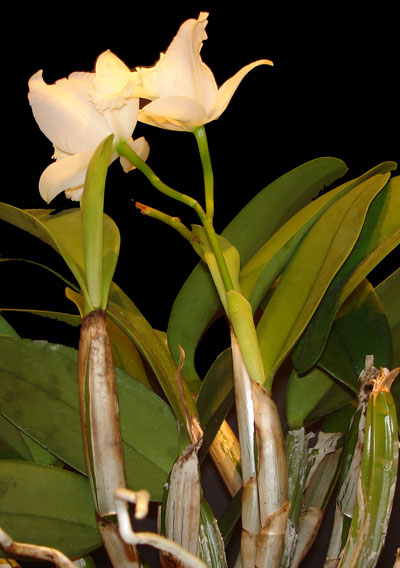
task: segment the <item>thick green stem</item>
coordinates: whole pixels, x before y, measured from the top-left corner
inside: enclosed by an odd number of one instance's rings
[[[206,134],[204,126],[200,126],[193,131],[198,145],[203,171],[204,179],[205,197],[206,211],[208,218],[212,221],[214,213],[214,179],[208,145]]]

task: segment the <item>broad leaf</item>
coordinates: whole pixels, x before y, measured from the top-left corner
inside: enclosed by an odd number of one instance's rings
[[[382,304],[391,329],[393,344],[393,366],[400,366],[400,268],[399,268],[383,282],[376,287],[376,292]],[[395,384],[399,382],[398,379]]]
[[[19,337],[19,335],[1,314],[0,315],[0,335],[4,335],[8,336]]]
[[[70,557],[79,557],[101,546],[101,540],[97,530],[89,483],[83,476],[62,469],[16,460],[0,460],[0,525],[14,540],[57,548]]]
[[[359,184],[328,208],[308,232],[284,271],[276,288],[261,318],[257,329],[265,370],[267,385],[272,383],[273,377],[280,365],[290,352],[311,319],[334,277],[352,250],[362,229],[366,214],[371,202],[387,183],[390,174],[378,174]]]
[[[0,386],[0,405],[3,415],[10,421],[57,457],[82,473],[86,472],[82,440],[78,393],[77,368],[77,353],[74,349],[41,341],[1,337],[0,342],[1,377]],[[128,486],[136,490],[145,488],[150,491],[152,500],[161,499],[165,481],[178,454],[178,436],[175,419],[167,405],[149,389],[121,370],[116,369],[120,409],[122,435]]]
[[[305,420],[309,421],[343,406],[343,404],[354,399],[359,386],[358,381],[359,374],[364,368],[366,355],[374,353],[376,366],[390,366],[391,354],[391,340],[388,322],[371,284],[365,279],[343,305],[332,326],[329,337],[317,366],[301,376],[295,371],[291,374],[287,389],[287,410],[290,427],[302,424]]]
[[[342,161],[334,158],[318,158],[299,167],[281,177],[269,185],[250,201],[221,234],[237,248],[240,254],[242,265],[246,263],[250,258],[282,224],[313,199],[323,189],[345,174],[347,167]],[[183,286],[173,305],[168,327],[168,343],[176,364],[179,362],[179,345],[183,347],[186,355],[183,371],[186,380],[195,384],[199,379],[194,364],[194,354],[198,343],[206,328],[221,308],[218,296],[206,266],[201,262],[195,268]]]
[[[290,376],[286,391],[286,412],[289,428],[294,429],[300,428],[306,421],[311,422],[344,406],[355,399],[355,395],[337,382],[327,373],[316,367],[301,377],[294,369]]]
[[[248,298],[255,311],[267,294],[268,290],[282,271],[295,251],[303,237],[311,227],[334,202],[362,182],[379,173],[386,173],[395,165],[390,162],[381,164],[354,180],[349,181],[314,200],[298,212],[276,231],[271,237],[257,252],[242,269],[240,275],[240,282],[243,294]]]
[[[4,448],[14,456],[25,460],[44,464],[53,465],[57,463],[57,458],[20,430],[12,423],[1,414],[0,415],[0,442]]]
[[[109,301],[107,311],[108,316],[116,323],[133,342],[139,352],[148,363],[154,372],[176,416],[183,425],[186,421],[185,414],[185,405],[181,398],[177,382],[177,368],[166,345],[161,341],[160,336],[151,326],[131,300],[114,282],[110,290]],[[190,393],[186,389],[186,399],[190,412],[196,414],[197,412]]]
[[[391,331],[393,347],[393,366],[396,367],[400,366],[400,267],[375,289],[383,306]],[[398,377],[394,382],[392,387],[392,391],[396,404],[398,416],[400,416],[400,381]]]
[[[385,189],[374,200],[368,211],[362,231],[353,250],[333,280],[312,319],[296,350],[295,356],[296,366],[303,371],[311,367],[319,358],[328,335],[331,324],[339,308],[350,294],[379,262],[397,246],[400,242],[400,176],[392,179]]]
[[[388,321],[372,285],[365,279],[349,297],[343,305],[335,320],[323,352],[318,362],[318,366],[322,367],[333,376],[355,392],[358,388],[358,378],[365,365],[365,356],[374,354],[375,366],[392,368],[392,343],[390,329]]]
[[[78,208],[68,209],[56,214],[51,209],[20,209],[4,203],[0,203],[0,218],[24,230],[37,237],[49,245],[61,255],[75,277],[82,291],[87,295],[87,290],[82,239],[82,211]],[[118,227],[108,216],[104,215],[103,221],[104,225],[103,232],[104,236],[103,249],[103,272],[108,273],[115,265],[115,256],[118,251],[120,237]]]

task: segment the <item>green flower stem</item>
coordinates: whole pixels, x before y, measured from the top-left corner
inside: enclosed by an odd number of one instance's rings
[[[193,130],[193,134],[195,135],[198,146],[203,169],[205,193],[205,197],[206,211],[208,218],[212,221],[214,213],[214,179],[208,145],[206,134],[204,126],[200,126]]]
[[[187,240],[191,243],[192,234],[190,230],[182,223],[178,217],[173,217],[162,212],[158,210],[138,202],[136,202],[135,205],[137,209],[139,209],[142,214],[158,220],[170,226],[176,230]]]
[[[225,259],[222,253],[212,222],[196,199],[177,191],[165,184],[141,158],[131,149],[127,143],[123,141],[119,141],[115,148],[118,154],[125,157],[140,171],[145,175],[155,188],[164,194],[174,199],[187,205],[195,210],[201,221],[207,234],[211,246],[216,258],[226,290],[232,290],[234,288]]]

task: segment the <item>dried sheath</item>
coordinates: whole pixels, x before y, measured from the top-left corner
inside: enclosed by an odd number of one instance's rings
[[[134,549],[120,540],[117,529],[110,516],[115,514],[114,494],[115,488],[126,486],[119,418],[119,410],[112,353],[106,323],[106,311],[97,310],[90,313],[83,319],[79,347],[79,390],[85,457],[100,534],[112,562],[115,567],[122,563],[126,566],[138,566]]]

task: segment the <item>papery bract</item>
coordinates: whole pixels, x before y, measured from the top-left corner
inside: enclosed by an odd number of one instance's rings
[[[46,168],[39,181],[39,191],[44,200],[49,202],[57,195],[63,191],[73,200],[79,200],[82,193],[88,164],[98,144],[110,134],[114,134],[115,143],[123,139],[145,160],[149,152],[148,144],[143,137],[134,141],[131,136],[137,122],[139,100],[132,97],[131,72],[121,60],[110,51],[106,51],[98,57],[94,73],[76,72],[52,85],[45,84],[40,70],[29,81],[29,92],[28,96],[34,116],[42,132],[50,139],[54,146],[54,157],[56,161]],[[120,158],[121,164],[126,172],[133,167],[126,159]],[[119,156],[113,151],[111,161]]]
[[[252,63],[244,67],[218,89],[213,73],[203,62],[200,55],[203,40],[207,39],[206,29],[208,13],[201,12],[197,20],[190,19],[183,23],[174,39],[166,52],[160,54],[160,60],[151,68],[139,67],[133,72],[132,77],[135,88],[135,95],[151,101],[139,111],[139,120],[148,124],[172,130],[192,131],[196,128],[218,118],[226,108],[241,81],[250,70],[259,65],[273,65],[271,61],[263,59]]]

